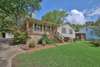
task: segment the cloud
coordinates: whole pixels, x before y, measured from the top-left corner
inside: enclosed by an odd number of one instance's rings
[[[87,21],[96,21],[99,17],[100,19],[100,7],[96,7],[98,8],[87,9],[83,10],[83,12]]]
[[[68,16],[67,16],[65,20],[68,22],[70,22],[72,24],[84,24],[86,21],[84,14],[82,12],[75,9],[73,10],[71,10],[71,11]]]
[[[90,13],[87,15],[90,16],[100,15],[100,8],[95,8],[97,9],[92,9]]]

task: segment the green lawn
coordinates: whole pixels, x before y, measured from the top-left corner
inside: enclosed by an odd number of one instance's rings
[[[16,57],[19,62],[17,65],[17,67],[100,67],[100,48],[98,47],[94,47],[90,46],[93,45],[88,43],[89,42],[82,41],[81,42],[77,42],[66,45],[55,47],[57,48],[52,48],[39,51],[35,52],[34,52],[31,54],[21,54]]]

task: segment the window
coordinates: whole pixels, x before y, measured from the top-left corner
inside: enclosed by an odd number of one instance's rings
[[[66,28],[62,28],[62,33],[65,33],[63,34],[67,33],[66,30]]]
[[[69,33],[70,34],[74,33],[73,32],[70,28]]]
[[[93,35],[95,33],[92,31],[90,31],[90,34]]]
[[[40,25],[36,25],[35,23],[34,31],[39,31],[37,32],[41,31],[41,26]]]

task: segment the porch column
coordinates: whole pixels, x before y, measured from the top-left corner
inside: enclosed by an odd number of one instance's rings
[[[36,31],[37,24],[34,24],[34,31]]]
[[[52,24],[52,33],[54,33],[54,26]]]
[[[50,31],[52,34],[52,25],[50,25]]]
[[[27,33],[29,33],[30,29],[29,28],[29,23],[27,21],[26,24]]]
[[[32,31],[32,33],[35,29],[35,24],[33,24]]]
[[[42,23],[40,26],[41,32],[43,31],[42,27]]]
[[[40,27],[42,33],[42,24],[40,24]]]
[[[45,32],[45,24],[43,24],[43,32]]]

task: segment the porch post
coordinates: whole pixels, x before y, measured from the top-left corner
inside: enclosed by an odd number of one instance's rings
[[[36,30],[35,29],[35,24],[33,23],[32,31]]]
[[[26,28],[28,34],[29,32],[29,24],[30,23],[26,22]]]
[[[35,24],[34,29],[35,32],[36,30],[37,24]]]
[[[44,32],[44,25],[42,23],[42,32]]]

